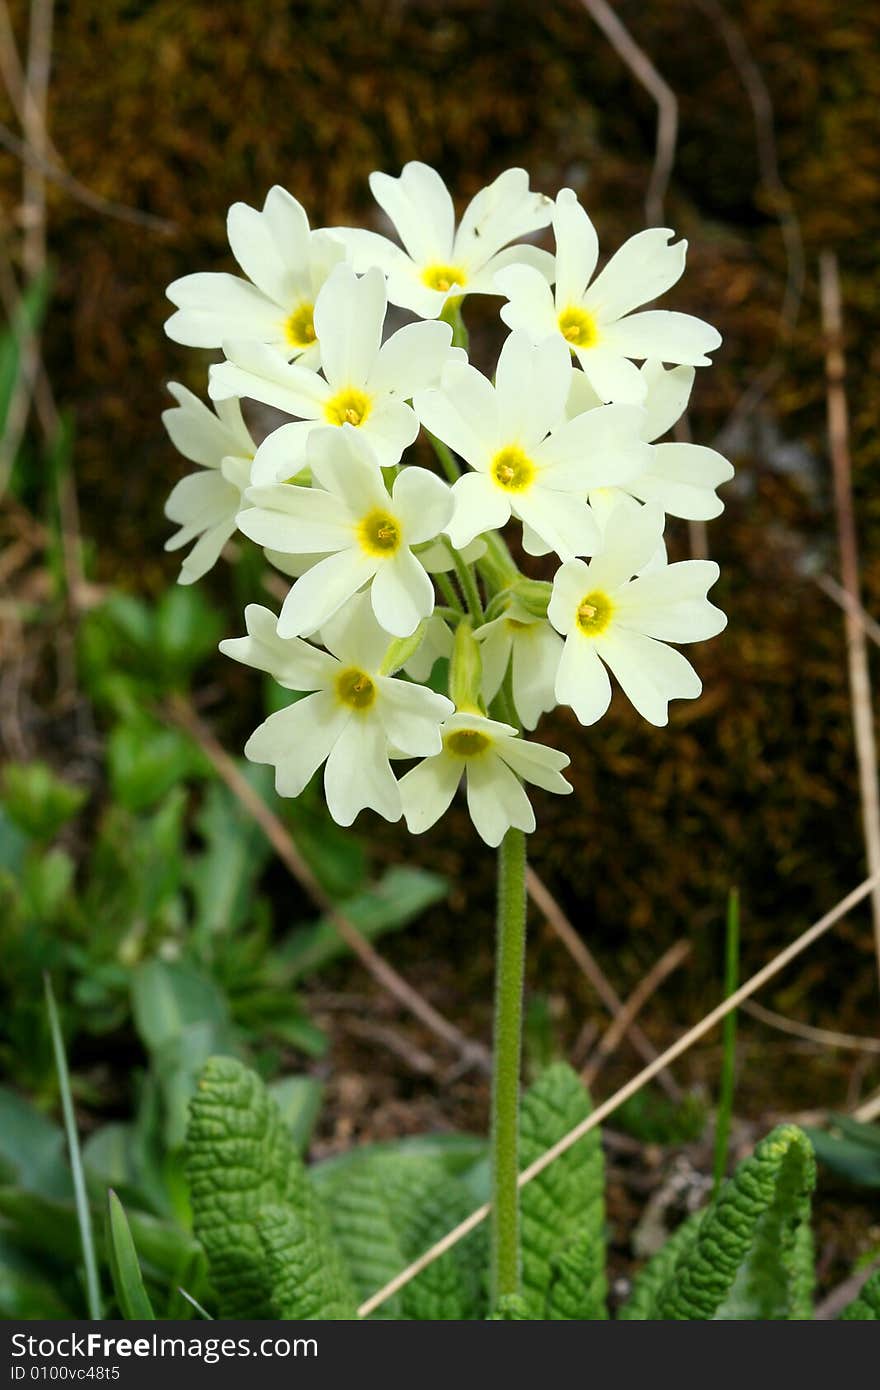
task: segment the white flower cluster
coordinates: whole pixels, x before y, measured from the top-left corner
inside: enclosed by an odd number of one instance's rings
[[[279,615],[255,604],[245,610],[247,635],[220,644],[225,654],[265,672],[302,697],[267,718],[245,745],[248,758],[275,766],[278,793],[297,797],[322,764],[328,810],[344,826],[366,807],[422,833],[445,812],[464,776],[470,816],[483,840],[495,847],[510,827],[533,831],[536,822],[523,783],[566,794],[568,756],[521,735],[556,705],[569,705],[583,725],[595,723],[610,706],[612,673],[635,708],[654,725],[666,725],[670,699],[697,697],[702,683],[675,646],[712,637],[726,619],[706,598],[719,568],[708,560],[668,563],[663,538],[665,515],[706,520],[723,510],[715,489],[733,475],[729,463],[708,447],[662,440],[687,407],[695,372],[721,340],[712,326],[683,313],[638,308],[669,289],[683,273],[686,245],[663,228],[634,235],[595,275],[599,247],[593,224],[570,189],[553,200],[531,191],[524,170],[508,170],[472,199],[456,229],[452,198],[437,172],[413,162],[396,178],[374,173],[370,186],[403,245],[361,228],[312,231],[298,201],[273,187],[261,211],[236,203],[228,218],[229,244],[245,276],[195,273],[173,282],[167,333],[181,344],[224,351],[208,377],[213,411],[179,384],[163,420],[178,451],[201,467],[174,487],[165,512],[180,527],[167,548],[191,546],[179,576],[187,584],[207,573],[236,529],[263,548],[269,562],[293,580]],[[510,329],[491,380],[468,361],[461,304],[471,294],[502,295],[501,319]],[[292,416],[256,447],[241,415],[242,397]],[[501,533],[514,520],[506,535],[516,554],[559,558],[552,585],[525,576]],[[403,460],[424,429],[441,473]],[[517,240],[550,225],[556,256]],[[385,337],[388,302],[418,318]],[[421,760],[397,778],[393,762]]]

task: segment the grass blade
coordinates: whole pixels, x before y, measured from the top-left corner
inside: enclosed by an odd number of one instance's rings
[[[155,1320],[155,1314],[145,1288],[135,1245],[124,1209],[116,1193],[111,1188],[108,1192],[107,1237],[111,1274],[115,1292],[123,1317],[129,1320]]]
[[[214,1320],[213,1318],[196,1299],[180,1286],[178,1292],[199,1314],[204,1320]]]
[[[74,1189],[75,1203],[86,1278],[87,1303],[90,1320],[100,1320],[102,1316],[101,1296],[94,1238],[73,1105],[69,1074],[58,1012],[50,978],[46,973],[44,980],[47,1011],[57,1072]]]
[[[725,1176],[727,1163],[735,1080],[737,1012],[734,1008],[723,1020],[723,1050],[714,1147],[713,1184],[713,1201]],[[725,968],[724,997],[728,998],[737,990],[739,977],[739,949],[740,927],[739,896],[737,889],[731,889],[728,896],[725,941]]]

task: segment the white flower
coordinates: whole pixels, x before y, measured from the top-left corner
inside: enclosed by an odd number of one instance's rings
[[[694,698],[701,693],[701,681],[686,658],[666,642],[688,643],[712,637],[726,626],[726,616],[709,602],[705,595],[720,573],[715,562],[694,560],[659,566],[653,565],[662,535],[663,512],[653,505],[637,509],[633,506],[617,507],[606,519],[602,550],[588,565],[578,560],[562,565],[555,577],[547,616],[566,640],[554,688],[558,702],[571,705],[582,724],[592,724],[606,712],[612,695],[606,666],[610,668],[633,705],[651,723],[661,727],[668,722],[668,702],[674,698]]]
[[[513,329],[527,331],[536,343],[552,334],[560,336],[571,348],[602,401],[641,403],[645,398],[646,382],[630,359],[651,358],[672,364],[708,365],[706,354],[722,342],[715,328],[690,315],[662,310],[630,311],[666,292],[680,277],[684,269],[686,242],[667,245],[674,232],[656,227],[634,235],[620,248],[596,278],[592,279],[598,257],[598,240],[593,224],[571,189],[563,189],[557,197],[553,220],[556,243],[556,282],[554,295],[544,278],[529,266],[511,266],[496,274],[496,285],[509,301],[501,310],[501,319]]]
[[[687,442],[654,443],[674,425],[687,407],[695,375],[693,367],[679,366],[666,371],[658,361],[647,360],[640,370],[646,385],[642,437],[651,445],[649,465],[645,472],[623,484],[623,491],[640,500],[658,502],[667,514],[691,520],[711,520],[722,512],[724,504],[716,495],[717,488],[735,475],[732,465],[717,450]],[[567,411],[571,418],[602,404],[584,372],[574,371]],[[595,509],[597,501],[595,493],[589,498]]]
[[[563,646],[562,640],[547,621],[530,614],[514,601],[502,616],[476,629],[474,635],[481,647],[483,671],[482,695],[488,705],[500,688],[511,661],[512,689],[515,706],[524,726],[530,730],[535,728],[542,713],[550,710],[556,705],[555,682]]]
[[[428,756],[441,749],[440,723],[454,708],[446,697],[406,681],[378,674],[389,640],[376,623],[362,595],[321,630],[326,652],[298,638],[280,639],[273,613],[255,604],[246,608],[247,637],[222,641],[221,650],[232,658],[270,673],[284,687],[313,693],[271,716],[250,736],[244,752],[252,761],[274,765],[278,794],[296,798],[325,760],[324,789],[329,810],[337,824],[349,826],[360,811],[370,806],[390,822],[401,817],[400,791],[389,763],[389,748],[407,756]]]
[[[547,278],[552,275],[552,256],[532,246],[507,246],[517,238],[548,226],[553,203],[547,196],[530,191],[527,173],[521,169],[509,169],[472,199],[456,232],[453,200],[437,171],[419,161],[406,164],[399,178],[373,172],[370,178],[371,192],[397,229],[405,251],[385,237],[364,229],[334,228],[332,233],[345,243],[358,271],[377,265],[387,274],[389,300],[427,319],[440,315],[447,301],[475,293],[495,294],[494,273],[510,264],[528,265]]]
[[[163,423],[174,445],[184,457],[202,466],[205,471],[189,474],[175,485],[165,504],[165,515],[181,529],[165,543],[165,550],[177,550],[195,540],[195,544],[182,564],[178,582],[188,585],[199,579],[212,568],[226,542],[236,530],[236,517],[241,505],[241,496],[248,485],[255,446],[244,423],[237,401],[224,402],[213,412],[188,390],[178,383],[169,383],[168,390],[179,404],[162,412]]]
[[[349,425],[340,430],[323,429],[313,432],[307,455],[315,484],[312,488],[288,484],[251,488],[245,500],[251,505],[239,514],[238,525],[245,535],[271,550],[306,556],[310,552],[324,557],[295,581],[282,608],[278,629],[285,638],[311,633],[324,624],[356,591],[369,584],[373,613],[386,632],[406,638],[434,608],[434,586],[411,548],[432,540],[447,526],[453,505],[449,486],[424,468],[407,467],[398,474],[389,493],[376,459],[363,435]]]
[[[217,348],[227,339],[250,339],[276,347],[287,358],[298,358],[302,364],[317,368],[321,361],[313,315],[316,297],[333,267],[346,257],[344,245],[325,231],[312,233],[302,205],[278,185],[267,193],[262,212],[243,203],[235,203],[229,210],[227,225],[230,248],[248,280],[226,273],[195,273],[176,280],[167,288],[167,297],[179,308],[165,323],[165,331],[172,340],[192,347]]]
[[[639,437],[641,411],[629,406],[608,406],[567,422],[565,412],[572,371],[569,350],[559,336],[532,347],[526,334],[510,334],[499,356],[495,387],[468,363],[452,362],[444,369],[440,388],[418,392],[412,403],[424,425],[465,459],[474,471],[454,483],[455,512],[446,532],[459,550],[482,532],[503,526],[512,513],[524,523],[524,544],[529,553],[542,554],[554,549],[563,560],[592,552],[600,537],[586,500],[589,488],[617,484],[645,470],[649,452]]]
[[[530,832],[535,829],[535,816],[521,781],[527,781],[554,793],[570,793],[574,788],[560,773],[570,763],[568,756],[554,749],[519,738],[514,728],[473,713],[457,712],[442,724],[443,749],[407,773],[399,784],[404,817],[411,833],[420,834],[434,824],[449,807],[463,773],[466,777],[468,811],[479,834],[488,845],[496,848],[510,827]]]
[[[270,483],[293,476],[304,466],[306,441],[316,426],[353,426],[369,440],[382,467],[395,465],[417,436],[420,424],[407,402],[416,390],[435,384],[447,360],[465,357],[461,350],[451,348],[451,328],[443,322],[406,325],[381,344],[387,301],[384,276],[377,268],[358,279],[349,265],[338,265],[320,293],[315,308],[315,324],[320,340],[324,378],[298,364],[288,364],[279,352],[254,342],[230,341],[223,344],[229,361],[211,367],[209,393],[214,400],[245,395],[300,418],[270,433],[257,452],[252,477],[255,484]]]

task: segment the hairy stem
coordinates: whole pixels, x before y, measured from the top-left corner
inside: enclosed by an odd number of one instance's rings
[[[498,850],[497,940],[491,1142],[492,1176],[490,1242],[490,1270],[493,1307],[503,1295],[518,1293],[520,1280],[518,1177],[518,1127],[526,915],[525,875],[526,863],[526,842],[524,832],[509,828]]]

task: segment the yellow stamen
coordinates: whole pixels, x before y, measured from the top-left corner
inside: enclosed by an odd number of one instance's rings
[[[357,710],[362,711],[370,708],[374,703],[376,696],[375,684],[368,674],[357,668],[347,668],[339,673],[336,678],[336,692],[339,702]]]
[[[528,490],[534,480],[536,469],[530,458],[517,446],[507,446],[496,454],[490,467],[490,475],[497,485],[506,491],[521,492]]]
[[[611,621],[614,609],[613,602],[607,594],[598,590],[585,595],[578,605],[576,617],[577,626],[584,635],[594,637],[598,635],[606,629]]]
[[[455,285],[461,288],[465,287],[467,276],[461,267],[442,264],[433,264],[426,267],[422,273],[423,283],[432,289],[445,293]]]
[[[387,558],[395,554],[400,547],[402,539],[401,527],[399,521],[389,513],[379,507],[371,509],[360,521],[357,528],[357,538],[362,549],[371,556]]]
[[[302,304],[289,315],[285,323],[285,335],[288,343],[292,348],[304,349],[315,342],[316,336],[313,319],[313,305],[308,303]]]
[[[492,741],[488,736],[478,730],[472,729],[458,729],[447,734],[444,740],[444,748],[455,756],[465,758],[473,758],[484,753],[491,747]]]
[[[357,427],[361,426],[368,417],[372,408],[371,398],[363,391],[354,387],[346,387],[328,400],[324,406],[325,418],[332,424],[340,426],[347,423]]]
[[[589,348],[595,346],[599,337],[597,325],[594,317],[586,310],[578,306],[569,306],[558,315],[558,328],[571,347]]]

